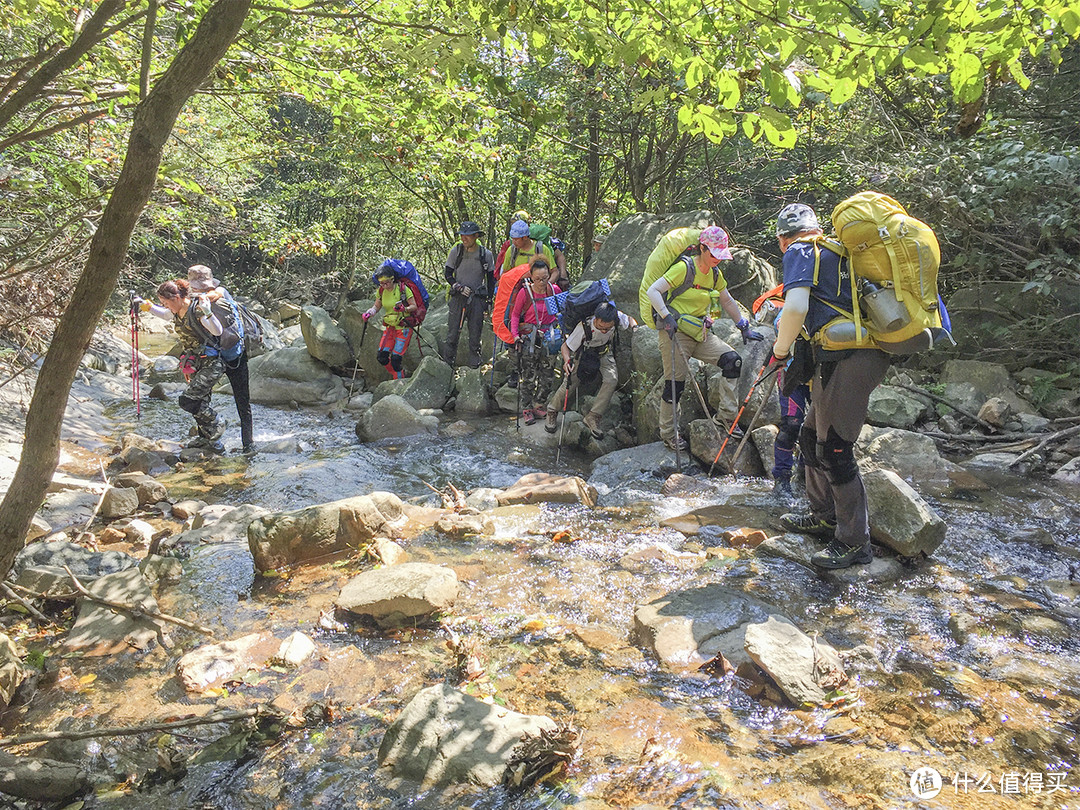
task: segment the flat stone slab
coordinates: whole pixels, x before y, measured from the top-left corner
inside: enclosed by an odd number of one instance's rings
[[[546,502],[569,503],[580,503],[591,507],[597,504],[597,490],[579,477],[564,477],[541,473],[534,473],[523,476],[513,485],[499,494],[497,499],[500,506]]]
[[[145,648],[158,637],[158,623],[148,618],[133,618],[128,612],[120,612],[85,598],[80,598],[78,617],[63,645],[68,650],[81,650],[87,655],[106,655]],[[135,568],[99,577],[87,589],[90,593],[110,601],[157,612],[158,608],[149,585],[139,570]]]
[[[379,750],[378,762],[390,769],[394,776],[419,782],[423,788],[456,783],[467,783],[489,787],[500,785],[513,748],[527,735],[537,736],[542,730],[554,731],[557,725],[546,716],[522,714],[500,706],[489,704],[445,684],[424,688],[412,699],[386,733]]]
[[[751,624],[745,628],[745,649],[750,658],[773,678],[790,701],[797,707],[821,705],[826,702],[830,693],[846,682],[843,664],[835,649],[822,640],[812,638],[782,616],[770,615],[765,622]]]
[[[259,668],[281,651],[282,643],[268,632],[250,634],[230,641],[202,646],[183,656],[177,663],[177,674],[187,691],[198,692],[217,687],[230,680],[242,678],[250,669]]]
[[[768,526],[772,519],[770,513],[766,510],[744,505],[731,505],[720,504],[697,508],[684,514],[660,520],[660,526],[673,529],[689,536],[699,534],[704,527],[714,527],[718,530],[745,528],[747,525]]]
[[[337,606],[351,613],[372,618],[382,627],[398,626],[427,616],[450,607],[458,596],[459,584],[455,573],[451,568],[425,563],[412,562],[390,566],[365,572],[353,578],[342,589],[336,601]]]

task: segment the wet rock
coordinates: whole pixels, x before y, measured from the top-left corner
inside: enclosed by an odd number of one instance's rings
[[[85,655],[106,655],[144,648],[156,639],[158,632],[158,622],[144,617],[136,618],[127,612],[119,612],[83,597],[79,601],[78,616],[63,645],[67,651],[81,651]],[[134,568],[100,577],[87,587],[88,592],[112,602],[131,606],[137,609],[157,611],[158,607],[147,582],[138,569]]]
[[[733,531],[724,532],[723,537],[724,542],[732,548],[739,549],[745,548],[750,549],[756,548],[768,538],[765,532],[759,529],[753,529],[748,527],[744,527]]]
[[[154,504],[160,501],[167,500],[168,494],[166,487],[154,478],[144,473],[126,471],[116,477],[115,486],[132,488],[136,491],[140,505]]]
[[[452,392],[454,379],[454,370],[439,358],[433,355],[426,355],[402,386],[394,386],[401,381],[388,381],[379,385],[374,392],[376,405],[387,394],[397,394],[414,408],[418,410],[427,409],[442,409]]]
[[[346,392],[341,378],[331,372],[327,365],[311,356],[305,348],[288,347],[269,352],[249,361],[250,394],[252,402],[265,405],[288,405],[295,403],[302,405],[321,405],[333,403],[345,398]]]
[[[344,367],[352,362],[352,354],[345,333],[333,320],[325,310],[312,304],[301,308],[299,325],[307,352],[314,358],[332,367]]]
[[[320,504],[289,512],[265,514],[251,521],[247,528],[248,543],[258,571],[267,571],[359,547],[387,529],[388,517],[381,511],[373,494]],[[379,493],[389,511],[395,501],[400,515],[400,501],[388,493]]]
[[[992,397],[982,404],[977,414],[979,419],[997,428],[1004,428],[1012,414],[1012,410],[1009,404],[1003,399],[999,397]]]
[[[692,510],[686,513],[659,521],[661,526],[673,529],[687,535],[703,534],[707,526],[718,532],[729,529],[740,529],[748,523],[764,526],[771,522],[771,513],[766,509],[738,504],[716,504]]]
[[[279,439],[266,441],[257,443],[257,451],[261,454],[294,454],[302,452],[303,449],[301,444],[296,438],[281,438]]]
[[[928,401],[903,389],[887,385],[882,385],[873,390],[870,396],[866,421],[872,425],[911,430],[928,410]]]
[[[439,532],[455,538],[463,539],[473,536],[494,534],[495,526],[493,521],[487,516],[478,514],[467,514],[455,513],[444,516],[435,522],[434,527]]]
[[[481,487],[471,490],[466,497],[466,504],[471,507],[479,511],[483,511],[494,508],[498,506],[498,496],[502,491],[501,489]]]
[[[1012,389],[1012,381],[1004,365],[974,360],[948,360],[940,380],[947,385],[965,383],[972,385],[980,396],[982,402]]]
[[[508,385],[503,385],[495,392],[495,403],[499,411],[512,414],[516,412],[518,399],[519,395],[516,388],[512,388]]]
[[[353,578],[341,590],[335,604],[346,611],[373,619],[382,627],[395,627],[429,617],[436,612],[448,609],[457,597],[460,584],[452,568],[424,563],[403,563],[398,565],[367,571]]]
[[[959,612],[950,616],[948,624],[950,632],[955,642],[960,645],[966,644],[971,638],[989,633],[989,628],[984,627],[977,616],[964,612]]]
[[[377,538],[373,543],[371,549],[381,562],[387,566],[400,564],[408,559],[408,554],[402,546],[395,542],[386,538]]]
[[[946,529],[945,523],[913,488],[890,470],[875,470],[862,475],[867,497],[871,538],[876,542],[892,549],[902,556],[913,557],[921,553],[930,556],[944,540]]]
[[[43,567],[58,570],[66,580],[68,576],[62,571],[65,565],[83,582],[108,574],[135,568],[139,561],[133,556],[115,551],[97,552],[64,540],[53,541],[39,542],[26,546],[16,556],[13,566],[17,584],[23,584],[18,578],[25,569]]]
[[[156,383],[151,388],[148,394],[148,399],[163,401],[171,401],[173,394],[173,388],[180,384]]]
[[[361,441],[368,442],[389,438],[395,438],[423,434],[438,434],[438,418],[433,416],[421,416],[416,409],[400,396],[390,395],[379,400],[367,411],[361,417],[356,427],[357,436]]]
[[[352,396],[346,403],[346,410],[355,414],[361,414],[370,408],[374,402],[374,394],[371,392],[364,392]]]
[[[463,420],[458,420],[445,428],[444,435],[455,438],[470,435],[476,431],[476,427]]]
[[[1070,637],[1069,627],[1065,623],[1044,615],[1030,615],[1020,618],[1020,625],[1024,634],[1047,640],[1054,643],[1060,643]]]
[[[105,493],[100,510],[100,515],[106,519],[112,519],[129,515],[137,511],[139,504],[138,494],[135,490],[124,487],[111,487]]]
[[[37,802],[61,802],[72,799],[89,791],[90,785],[87,773],[78,765],[30,756],[16,756],[0,751],[0,792],[12,796]]]
[[[1060,467],[1051,477],[1055,480],[1069,484],[1080,485],[1080,456],[1072,459]]]
[[[298,668],[316,653],[316,645],[309,637],[297,630],[288,638],[282,642],[273,660],[280,663],[289,668]]]
[[[646,565],[658,563],[667,566],[686,568],[694,568],[699,566],[707,559],[703,553],[677,551],[668,545],[661,543],[656,543],[631,551],[620,559],[619,564],[624,568],[637,570]]]
[[[977,454],[964,462],[964,467],[975,470],[988,470],[1006,473],[1011,471],[1020,474],[1026,474],[1030,469],[1032,461],[1022,462],[1014,467],[1012,463],[1019,458],[1020,453],[998,452],[991,451]]]
[[[665,383],[664,379],[658,379],[641,399],[635,398],[635,403],[633,423],[637,431],[638,442],[651,443],[659,440],[659,412],[661,400],[664,392]],[[678,417],[681,435],[689,436],[692,421],[706,417],[698,399],[690,389],[688,381],[684,394],[679,398]]]
[[[497,705],[489,704],[445,684],[424,688],[413,698],[385,734],[378,755],[379,764],[389,768],[394,776],[418,782],[424,788],[455,783],[466,783],[495,788],[501,783],[513,749],[526,735],[536,736],[542,731],[555,731],[556,723],[549,718],[538,715],[525,715]]]
[[[717,585],[705,586],[671,593],[647,604],[636,606],[634,615],[633,641],[651,651],[664,665],[675,671],[692,671],[721,653],[736,666],[750,660],[744,649],[745,629],[749,623],[765,621],[774,608],[748,595]]]
[[[947,482],[949,472],[960,468],[941,457],[932,438],[917,433],[891,428],[878,428],[866,425],[862,429],[856,445],[856,456],[871,461],[873,466],[891,470],[904,479],[922,483],[929,481]]]
[[[456,396],[455,411],[459,413],[487,415],[495,411],[496,405],[489,393],[488,383],[490,378],[479,369],[459,368],[456,373],[455,387],[457,392]]]
[[[163,544],[172,547],[183,544],[187,545],[213,543],[241,539],[247,536],[247,529],[252,520],[270,513],[266,509],[250,504],[234,507],[224,504],[203,507],[192,519],[192,528],[171,537]]]
[[[281,643],[268,632],[254,633],[232,640],[200,647],[184,655],[177,663],[177,674],[186,691],[197,692],[220,686],[227,681],[242,678],[249,670],[261,668],[280,650]]]
[[[754,429],[751,433],[751,441],[755,448],[766,472],[771,478],[771,472],[775,455],[775,444],[778,433],[777,425],[768,424]]]
[[[773,679],[796,708],[808,705],[819,706],[826,702],[829,693],[847,681],[842,662],[835,649],[820,639],[813,639],[784,617],[771,614],[765,622],[748,625],[745,630],[745,649],[750,658]]]
[[[7,708],[15,691],[23,681],[27,674],[21,658],[23,654],[16,644],[5,634],[0,633],[0,709]]]
[[[598,487],[602,486],[615,489],[634,482],[639,482],[645,478],[650,478],[653,472],[661,468],[673,466],[674,453],[661,442],[657,441],[652,443],[615,451],[598,458],[593,462],[589,482]]]
[[[765,467],[754,443],[748,440],[743,446],[742,451],[736,460],[735,455],[742,441],[741,437],[728,440],[726,431],[718,428],[711,419],[698,419],[691,423],[689,433],[691,454],[707,471],[713,463],[723,445],[724,453],[716,464],[716,469],[722,472],[733,472],[740,475],[755,477],[765,476]],[[770,468],[772,460],[768,459]]]
[[[509,488],[501,492],[497,497],[500,506],[546,502],[565,503],[580,503],[591,507],[597,504],[597,490],[579,477],[564,477],[543,473],[534,473],[523,476]]]
[[[755,553],[761,556],[771,556],[786,559],[812,569],[811,557],[822,547],[803,535],[788,533],[770,537],[756,547]]]
[[[673,497],[692,497],[697,495],[716,494],[716,489],[706,478],[685,475],[680,473],[672,473],[664,482],[661,488],[661,494]]]
[[[193,517],[208,505],[201,500],[187,499],[171,505],[171,515],[181,521],[185,521]]]
[[[139,569],[150,584],[173,583],[179,582],[183,573],[183,566],[182,561],[174,557],[166,557],[158,555],[149,555],[139,563]]]
[[[179,373],[180,363],[178,358],[169,355],[166,355],[155,358],[151,363],[147,373],[146,381],[152,383],[171,382],[179,382],[181,378]]]

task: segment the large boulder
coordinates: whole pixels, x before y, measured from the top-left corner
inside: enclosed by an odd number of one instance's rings
[[[711,212],[702,210],[658,215],[643,213],[634,214],[617,224],[608,236],[600,252],[594,255],[582,278],[592,280],[609,278],[613,298],[624,311],[639,319],[638,292],[648,257],[664,235],[673,229],[685,227],[704,228],[711,224],[718,224],[723,220]],[[745,249],[733,248],[734,259],[721,266],[732,295],[748,310],[758,296],[778,283],[775,269]]]
[[[847,680],[841,660],[835,649],[820,639],[813,639],[785,618],[771,614],[765,622],[750,624],[745,628],[745,649],[750,658],[768,674],[796,707],[819,706],[827,702],[829,693]]]
[[[356,426],[356,434],[361,441],[366,442],[424,434],[438,434],[438,417],[419,414],[416,409],[400,396],[390,395],[381,399],[362,415]]]
[[[502,491],[497,497],[500,506],[546,502],[567,503],[579,503],[589,506],[595,506],[597,501],[597,490],[579,477],[563,477],[545,473],[534,473],[523,476],[508,489]]]
[[[354,614],[371,618],[382,627],[394,627],[411,624],[451,607],[458,595],[459,583],[453,568],[418,562],[399,564],[366,571],[351,579],[341,590],[335,602],[337,607]]]
[[[856,444],[856,456],[871,461],[875,467],[890,469],[906,480],[946,480],[950,472],[960,470],[959,466],[941,457],[933,439],[918,433],[891,428],[877,428],[865,425]]]
[[[106,519],[111,519],[130,515],[138,510],[140,503],[137,491],[131,488],[123,487],[110,487],[104,494],[101,504],[100,515]]]
[[[608,489],[617,489],[627,485],[651,479],[652,473],[660,468],[673,466],[674,453],[661,442],[657,441],[649,444],[640,445],[611,452],[593,460],[589,481],[592,485]]]
[[[708,585],[669,594],[635,608],[634,617],[633,640],[653,653],[662,664],[677,672],[694,671],[720,653],[735,666],[750,660],[745,650],[745,630],[749,624],[766,620],[774,608],[743,593],[718,585]]]
[[[302,307],[299,324],[307,351],[314,358],[332,367],[344,367],[352,362],[352,353],[345,332],[335,323],[327,312],[321,308],[311,305]]]
[[[337,402],[347,395],[341,378],[331,372],[327,365],[311,356],[305,348],[289,347],[269,352],[249,361],[250,394],[253,402],[265,405],[288,405],[294,403],[301,405],[322,405]]]
[[[456,396],[455,412],[462,414],[472,414],[487,415],[495,411],[495,404],[489,392],[489,376],[479,369],[459,368],[455,378]]]
[[[914,489],[895,473],[889,470],[875,470],[862,475],[867,498],[870,521],[870,532],[873,540],[894,550],[902,556],[913,557],[921,553],[930,556],[943,541],[946,533],[946,524]]]
[[[1014,392],[1013,384],[1005,365],[976,360],[949,360],[940,379],[945,385],[964,383],[972,384],[983,401],[1006,392]]]
[[[882,384],[872,391],[870,395],[866,421],[871,425],[909,430],[913,429],[918,421],[928,412],[930,403],[925,399],[900,388]]]
[[[362,299],[351,301],[342,308],[338,316],[338,324],[347,335],[358,364],[364,369],[366,380],[370,388],[391,378],[388,370],[377,359],[379,343],[382,337],[381,317],[377,316],[368,323],[366,330],[362,315],[366,311],[373,305],[374,301],[371,297]],[[419,330],[415,332],[404,356],[404,367],[407,372],[411,372],[418,366],[424,355],[437,352],[437,348],[432,345],[428,337],[428,330],[433,314],[429,309],[429,316]],[[439,297],[432,298],[432,305],[436,304]],[[422,338],[424,346],[420,347]]]
[[[83,598],[79,603],[78,616],[63,645],[67,651],[78,651],[91,656],[113,654],[146,647],[157,638],[160,628],[156,620],[123,611],[117,611],[98,602]],[[129,605],[138,610],[157,612],[158,607],[148,583],[138,568],[100,576],[86,589],[93,595],[116,604]]]
[[[753,477],[761,477],[765,475],[766,467],[755,443],[748,439],[744,445],[741,436],[728,438],[727,432],[717,426],[712,419],[698,419],[691,423],[689,432],[690,450],[692,456],[707,469],[711,468],[715,462],[718,470],[724,473],[733,473]],[[742,451],[736,460],[735,456],[741,443],[743,446]],[[768,458],[768,467],[771,468],[772,459]],[[719,456],[721,448],[725,451]]]
[[[662,377],[654,383],[646,396],[642,399],[635,398],[634,419],[638,442],[644,444],[659,441],[659,411],[666,381]],[[689,388],[689,382],[678,402],[678,418],[681,436],[689,435],[690,425],[694,420],[703,418],[705,415],[695,394]]]
[[[389,380],[379,385],[373,394],[376,403],[386,396],[398,395],[415,409],[441,409],[449,398],[453,388],[454,370],[439,358],[428,354],[406,380]]]
[[[16,756],[0,751],[0,792],[10,796],[55,806],[90,790],[90,781],[85,768],[78,764],[30,756]]]
[[[521,714],[501,706],[490,704],[446,684],[440,684],[423,689],[412,699],[386,733],[379,750],[378,761],[396,776],[419,782],[423,788],[455,783],[466,783],[496,788],[502,781],[514,747],[526,737],[557,730],[555,722],[546,716]]]
[[[131,555],[115,551],[96,552],[68,541],[49,541],[30,544],[19,552],[13,565],[14,581],[20,586],[36,593],[65,594],[73,590],[70,578],[64,568],[68,567],[84,587],[104,575],[137,568],[139,560]]]
[[[258,571],[267,571],[359,547],[387,528],[388,523],[401,516],[401,501],[389,493],[373,493],[307,507],[289,512],[267,514],[250,522],[247,531],[248,543]]]

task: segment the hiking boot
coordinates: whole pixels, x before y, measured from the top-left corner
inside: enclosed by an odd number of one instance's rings
[[[713,416],[713,422],[717,425],[721,432],[728,436],[730,432],[730,436],[735,439],[741,439],[745,432],[739,427],[737,423],[733,425],[729,420],[721,417],[718,414]]]
[[[583,423],[591,432],[594,438],[598,439],[598,440],[603,438],[605,434],[603,430],[600,426],[600,416],[590,412],[583,419]]]
[[[515,390],[518,386],[518,375],[516,371],[510,374],[507,380],[506,385],[510,388]]]
[[[554,411],[548,411],[545,418],[545,430],[549,433],[553,434],[557,432],[557,422],[558,414]]]
[[[182,444],[183,448],[196,449],[202,449],[207,447],[210,443],[208,439],[200,435],[196,435]]]
[[[212,453],[220,455],[224,455],[226,451],[225,445],[220,440],[208,443],[205,447],[206,450]]]
[[[664,443],[669,449],[682,451],[686,451],[689,449],[689,445],[684,438],[676,434],[676,436],[668,439],[664,439]]]
[[[523,409],[522,416],[523,421],[526,426],[529,426],[535,423],[536,419],[533,409],[527,408]]]
[[[829,569],[841,569],[856,565],[863,565],[873,562],[873,554],[869,542],[861,546],[849,546],[837,540],[831,540],[824,550],[813,555],[811,559],[812,564],[820,568]]]
[[[248,456],[252,456],[256,454],[257,450],[256,446],[254,442],[249,443],[245,444],[241,447],[240,452],[243,455]]]
[[[779,522],[782,528],[796,533],[832,537],[836,528],[836,523],[816,518],[812,513],[788,513],[781,515]]]

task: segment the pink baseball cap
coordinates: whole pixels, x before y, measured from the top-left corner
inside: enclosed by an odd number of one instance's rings
[[[728,235],[723,229],[718,226],[710,226],[701,231],[699,242],[707,247],[713,257],[722,260],[730,260],[734,257],[728,247],[729,241]]]

